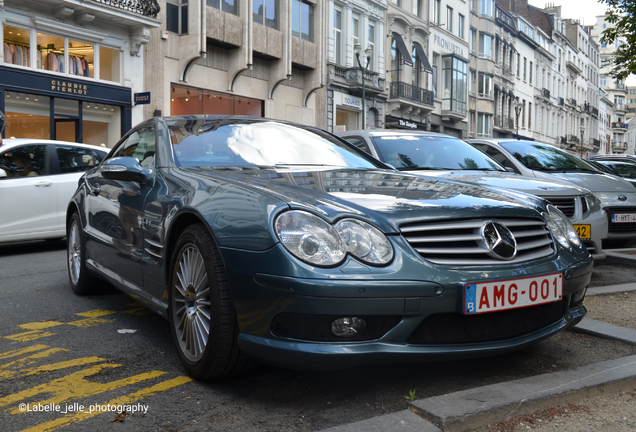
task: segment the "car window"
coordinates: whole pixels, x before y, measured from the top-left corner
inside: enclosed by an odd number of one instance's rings
[[[93,150],[80,147],[59,145],[55,145],[60,171],[62,173],[84,172],[98,165],[104,157],[103,153],[98,152]]]
[[[362,138],[356,137],[344,137],[345,140],[365,152],[371,154],[370,150],[367,144]]]
[[[7,173],[7,178],[23,177],[40,176],[49,174],[49,168],[46,145],[26,145],[3,151],[0,155],[0,168],[4,169]]]
[[[362,152],[358,153],[336,138],[320,129],[267,121],[239,120],[227,121],[223,120],[201,121],[182,120],[169,125],[175,161],[180,166],[328,166],[356,168],[374,168],[378,166],[372,159]]]
[[[502,167],[493,160],[467,143],[457,138],[443,136],[404,134],[397,133],[377,136],[372,137],[374,143],[382,160],[400,170],[405,170],[421,168],[463,170],[492,170],[503,171]]]
[[[594,169],[581,159],[555,147],[542,143],[519,140],[514,141],[504,141],[499,144],[503,147],[526,167],[533,170],[549,171],[562,170],[590,172],[597,172]]]
[[[632,179],[636,179],[636,167],[631,165],[625,164],[612,164],[613,167],[619,175],[623,177]]]
[[[124,157],[122,156],[135,157],[139,161],[141,166],[146,167],[150,166],[154,161],[156,146],[155,128],[147,127],[136,130],[132,133],[128,137],[117,149],[111,157]]]

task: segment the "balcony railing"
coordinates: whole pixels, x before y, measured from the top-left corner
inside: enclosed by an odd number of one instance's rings
[[[615,129],[625,129],[627,128],[627,124],[623,122],[613,122],[611,127]]]
[[[565,104],[564,98],[560,97],[559,98],[559,106],[564,106]]]
[[[544,88],[543,87],[542,92],[544,98],[548,98],[549,100],[550,96],[550,90]]]
[[[580,142],[579,138],[575,135],[570,134],[570,135],[567,136],[567,142],[570,143],[577,144],[577,146]]]
[[[567,143],[567,138],[566,136],[562,136],[561,138],[560,136],[560,144],[562,145],[566,145]]]
[[[431,106],[434,106],[434,94],[432,91],[424,89],[402,82],[390,82],[390,98],[402,98]]]
[[[591,140],[590,138],[590,144],[595,148],[599,149],[600,147],[600,140],[592,138]]]
[[[152,18],[156,18],[159,11],[161,10],[157,0],[92,0],[96,3],[100,3],[105,5],[135,13]]]
[[[577,105],[577,103],[576,99],[572,98],[571,97],[568,101],[570,102],[568,103],[574,107],[578,106]]]
[[[503,75],[509,77],[513,77],[514,75],[512,68],[509,66],[502,65],[502,71]]]

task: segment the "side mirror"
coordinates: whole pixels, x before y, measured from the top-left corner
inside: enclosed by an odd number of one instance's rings
[[[143,185],[149,181],[153,173],[153,170],[142,167],[137,159],[133,157],[117,157],[108,160],[101,164],[99,169],[104,177],[108,179],[123,181],[133,181]]]
[[[0,168],[0,178],[7,178],[8,176],[7,172],[3,169]]]

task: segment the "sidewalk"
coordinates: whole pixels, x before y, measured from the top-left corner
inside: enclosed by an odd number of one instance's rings
[[[560,405],[575,403],[584,399],[607,393],[615,393],[636,388],[636,355],[584,366],[570,370],[536,376],[457,392],[410,402],[409,409],[394,413],[327,429],[322,432],[408,432],[461,431],[478,428]],[[636,330],[626,328],[590,319],[583,319],[572,331],[613,339],[636,345]],[[636,283],[589,288],[586,296],[631,291],[636,291]],[[636,255],[634,259],[626,258],[630,263],[636,262]]]

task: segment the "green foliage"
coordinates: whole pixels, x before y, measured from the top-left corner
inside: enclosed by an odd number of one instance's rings
[[[404,396],[407,401],[412,402],[416,400],[415,397],[415,390],[410,390],[409,394],[408,396]]]
[[[602,32],[601,42],[612,46],[617,41],[620,43],[610,64],[612,70],[609,75],[617,79],[624,79],[633,73],[636,73],[636,1],[632,0],[598,0],[608,6],[607,28]]]

